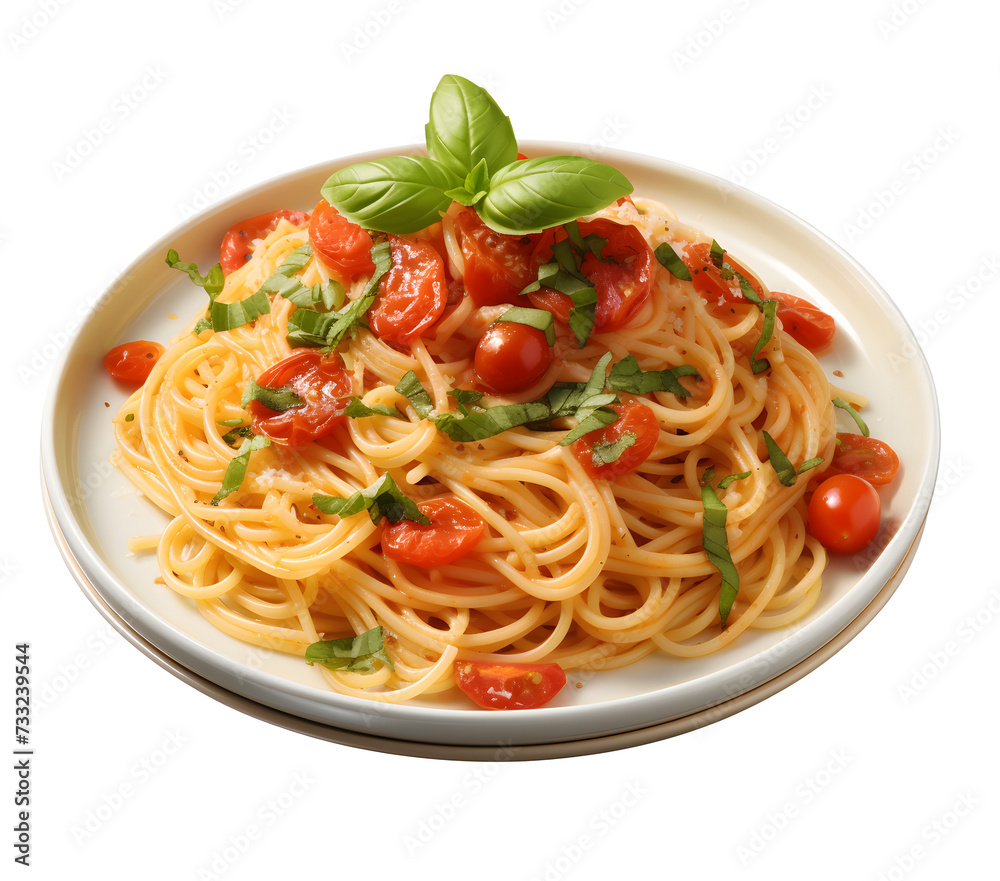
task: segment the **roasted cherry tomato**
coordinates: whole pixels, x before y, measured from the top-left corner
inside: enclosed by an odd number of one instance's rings
[[[809,502],[808,509],[809,530],[829,551],[840,554],[853,554],[867,546],[875,537],[879,531],[881,512],[880,499],[877,491],[868,481],[851,474],[838,474],[824,480],[817,488]]]
[[[626,326],[634,317],[650,295],[652,288],[654,256],[646,240],[637,228],[603,219],[578,223],[581,236],[594,234],[607,240],[599,259],[594,253],[586,253],[580,270],[595,285],[597,301],[594,332],[610,332]]]
[[[316,205],[309,222],[309,240],[314,252],[328,269],[343,282],[351,282],[372,274],[375,269],[371,254],[373,244],[371,235],[360,226],[344,217],[324,199]]]
[[[381,541],[384,555],[396,561],[430,569],[453,562],[469,553],[480,540],[485,530],[485,522],[472,508],[457,499],[447,498],[436,498],[418,505],[419,510],[432,521],[428,526],[409,520],[401,520],[384,528]]]
[[[476,348],[474,362],[476,374],[485,385],[500,393],[513,393],[529,387],[539,380],[549,367],[553,356],[543,331],[531,326],[507,321],[498,321],[491,325],[480,338]]]
[[[125,382],[139,384],[145,382],[155,364],[163,354],[165,348],[157,342],[145,340],[138,340],[119,345],[108,352],[104,359],[105,367],[113,378]]]
[[[659,426],[652,409],[638,402],[615,404],[609,407],[619,414],[619,419],[605,427],[588,433],[571,443],[570,450],[591,477],[610,480],[636,469],[649,457],[659,437]],[[617,458],[609,462],[602,461],[601,454],[608,452],[615,444],[629,437],[633,439],[631,445],[624,447]]]
[[[838,433],[836,449],[828,471],[829,474],[839,473],[850,474],[860,477],[874,485],[883,485],[892,481],[899,469],[899,458],[891,447],[883,441],[853,433]]]
[[[252,244],[255,239],[262,238],[274,230],[281,219],[286,219],[299,227],[309,221],[309,215],[302,211],[283,209],[249,218],[231,227],[223,237],[220,250],[220,262],[223,273],[227,275],[243,266],[252,254]]]
[[[695,243],[687,246],[684,250],[682,257],[692,276],[692,280],[695,290],[703,294],[711,311],[716,312],[728,310],[735,304],[749,304],[742,292],[736,273],[743,275],[758,296],[764,296],[763,288],[755,276],[729,256],[728,252],[723,252],[723,266],[719,267],[711,258],[711,245],[707,243]]]
[[[558,323],[568,324],[571,310],[574,305],[572,298],[568,295],[546,287],[540,287],[537,291],[533,291],[527,295],[532,307],[550,312]]]
[[[771,292],[767,297],[778,301],[777,316],[781,321],[784,331],[788,333],[800,344],[812,352],[820,352],[832,343],[836,328],[834,318],[806,300],[784,292]]]
[[[448,289],[443,260],[429,241],[414,241],[393,235],[389,235],[392,267],[382,279],[379,294],[368,316],[371,330],[383,341],[407,345],[441,317],[448,299]]]
[[[566,674],[558,664],[550,663],[533,664],[527,663],[508,663],[488,661],[458,660],[455,666],[455,679],[459,688],[481,707],[486,709],[509,710],[537,708],[549,702],[566,683]]]
[[[272,410],[255,400],[251,401],[247,408],[252,420],[254,433],[265,436],[277,443],[292,447],[298,447],[329,434],[344,420],[344,413],[352,394],[352,383],[338,356],[325,357],[313,349],[299,349],[263,372],[257,380],[258,385],[274,388],[289,386],[306,403],[280,412]]]
[[[473,208],[467,208],[457,215],[455,224],[464,259],[464,283],[466,291],[477,306],[517,303],[521,290],[537,278],[538,267],[549,258],[544,244],[552,241],[553,232],[518,236],[499,233],[486,226]]]

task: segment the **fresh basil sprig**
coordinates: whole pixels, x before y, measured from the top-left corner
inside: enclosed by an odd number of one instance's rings
[[[732,559],[729,549],[726,528],[728,510],[709,482],[704,482],[701,488],[701,493],[703,508],[703,529],[702,544],[711,564],[721,573],[722,581],[719,608],[722,628],[725,627],[740,586],[739,574]]]
[[[679,397],[688,397],[691,393],[678,382],[681,376],[692,376],[700,378],[697,369],[690,365],[683,365],[658,371],[645,371],[641,369],[635,356],[630,355],[613,365],[608,380],[609,386],[613,389],[638,394],[646,394],[658,391],[670,392]]]
[[[368,673],[374,671],[376,660],[394,670],[393,664],[385,648],[382,628],[378,626],[356,636],[330,640],[323,640],[310,644],[305,651],[306,664],[312,665],[317,663],[329,669],[347,672]]]
[[[252,401],[256,401],[266,408],[275,412],[283,412],[289,409],[303,406],[307,402],[298,395],[290,385],[280,387],[262,386],[252,379],[250,379],[241,398],[241,406],[245,408]]]
[[[512,234],[534,233],[572,221],[580,216],[600,210],[634,189],[625,176],[611,166],[582,157],[568,156],[543,157],[517,161],[517,142],[510,122],[487,91],[458,75],[444,75],[432,96],[425,137],[428,156],[393,156],[347,166],[329,177],[321,191],[324,198],[344,216],[366,228],[396,234],[412,233],[437,221],[453,200],[474,208],[485,223],[497,232]]]
[[[240,301],[226,304],[218,302],[218,296],[222,291],[225,280],[220,264],[213,265],[206,276],[201,276],[196,264],[180,261],[177,251],[170,249],[166,258],[167,265],[188,275],[192,282],[204,289],[210,298],[208,316],[199,320],[194,329],[195,336],[208,328],[217,332],[231,330],[241,327],[270,312],[270,302],[266,293],[261,289]]]
[[[313,494],[312,503],[323,513],[345,517],[367,510],[373,523],[377,525],[383,517],[393,523],[403,520],[411,520],[424,525],[429,525],[431,521],[428,517],[420,512],[415,502],[404,495],[387,471],[373,485],[346,498],[321,494]]]
[[[222,486],[209,503],[214,506],[218,505],[220,501],[239,489],[243,482],[252,452],[270,445],[270,440],[266,437],[258,435],[250,435],[244,439],[234,458],[230,462],[224,475]]]

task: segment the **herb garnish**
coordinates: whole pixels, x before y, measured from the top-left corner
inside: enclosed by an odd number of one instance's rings
[[[387,471],[373,485],[346,498],[315,493],[312,498],[313,504],[323,513],[345,517],[367,510],[373,523],[377,525],[383,517],[394,523],[403,520],[411,520],[424,525],[429,525],[431,521],[419,511],[416,504],[403,493]]]
[[[347,672],[368,673],[375,669],[375,662],[379,661],[394,670],[393,664],[385,649],[382,627],[378,626],[356,636],[330,640],[323,640],[310,644],[305,650],[305,661],[311,665],[317,663],[329,669]]]

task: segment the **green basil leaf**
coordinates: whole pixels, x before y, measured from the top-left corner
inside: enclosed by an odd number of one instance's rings
[[[252,427],[247,425],[239,425],[222,435],[222,439],[229,447],[236,448],[237,441],[253,436]],[[237,421],[242,422],[242,420]]]
[[[584,287],[570,295],[574,303],[570,310],[568,318],[568,325],[576,338],[580,349],[585,348],[596,319],[596,310],[597,298],[596,289],[592,287]]]
[[[413,370],[407,372],[395,386],[395,390],[406,397],[419,417],[423,419],[428,417],[433,410],[433,402],[431,396],[421,384]]]
[[[701,493],[704,513],[703,522],[703,547],[711,563],[722,574],[722,585],[719,606],[722,627],[724,628],[738,592],[740,583],[739,576],[729,551],[726,524],[728,511],[725,505],[718,497],[715,490],[706,482],[701,488]]]
[[[424,525],[430,525],[430,519],[421,513],[415,502],[404,495],[387,471],[373,485],[346,498],[319,494],[313,494],[312,502],[323,513],[345,517],[367,510],[373,523],[377,525],[383,517],[394,523],[404,519],[411,520]]]
[[[262,436],[252,435],[245,438],[236,455],[230,462],[224,475],[222,486],[209,504],[218,505],[220,501],[239,489],[242,484],[249,462],[250,456],[252,452],[270,445],[269,439]]]
[[[213,330],[211,321],[207,318],[201,318],[195,325],[192,332],[194,336],[198,336],[206,330]]]
[[[518,323],[541,330],[545,335],[548,346],[555,346],[555,325],[553,313],[547,311],[525,307],[511,307],[496,320],[502,322]]]
[[[621,417],[616,412],[606,407],[598,407],[589,411],[580,421],[577,426],[573,429],[560,441],[560,445],[567,446],[589,433],[598,430],[616,422]]]
[[[776,473],[781,484],[790,487],[796,482],[797,472],[792,463],[767,431],[762,431],[772,467]]]
[[[867,426],[856,409],[843,399],[839,398],[835,398],[831,401],[835,406],[846,411],[850,415],[857,425],[861,433],[865,437],[870,437],[869,430]]]
[[[172,268],[187,274],[193,283],[203,288],[213,302],[223,288],[225,280],[220,264],[213,265],[206,276],[201,276],[196,264],[180,261],[176,250],[170,249],[167,254],[165,262]]]
[[[246,408],[250,401],[256,400],[266,408],[276,412],[282,412],[291,409],[302,406],[307,402],[296,394],[290,385],[279,387],[271,387],[258,385],[256,381],[250,379],[241,398],[241,406]]]
[[[823,463],[824,459],[823,457],[815,457],[803,463],[798,470],[798,474],[802,474],[806,471],[818,466]]]
[[[270,302],[266,294],[258,291],[238,302],[223,304],[214,299],[210,307],[210,316],[213,329],[217,332],[232,330],[246,325],[262,315],[270,313]]]
[[[710,248],[709,256],[714,265],[720,269],[724,269],[724,262],[725,252],[721,245],[713,238]]]
[[[515,427],[545,421],[551,417],[551,410],[543,400],[530,402],[501,405],[471,412],[458,416],[451,413],[442,414],[432,418],[437,428],[453,440],[460,443],[474,442],[494,436]]]
[[[497,171],[491,179],[489,192],[476,208],[483,222],[498,232],[510,234],[537,233],[549,227],[564,224],[605,207],[619,198],[632,192],[633,187],[621,172],[607,165],[581,157],[556,156],[537,158],[516,162]]]
[[[466,79],[456,75],[444,75],[431,98],[429,117],[425,130],[426,144],[429,156],[450,170],[453,174],[462,179],[484,160],[491,174],[516,160],[517,146],[511,122],[485,90]]]
[[[455,388],[457,389],[450,389],[447,393],[448,396],[455,398],[460,405],[464,404],[475,403],[482,399],[485,395],[481,392],[469,389]]]
[[[317,663],[332,670],[361,673],[368,673],[374,670],[377,662],[387,665],[391,669],[395,669],[384,645],[383,629],[379,626],[356,636],[330,640],[323,640],[310,644],[305,651],[306,664],[312,665]]]
[[[324,198],[348,219],[366,228],[396,234],[412,233],[438,221],[451,202],[445,191],[460,187],[464,179],[428,157],[393,156],[354,164],[338,171],[327,180],[321,191]]]
[[[466,176],[463,186],[446,191],[445,195],[462,205],[468,207],[473,206],[486,195],[489,185],[489,176],[485,158]]]
[[[739,473],[731,474],[721,480],[718,485],[720,490],[724,490],[735,481],[745,479],[751,476],[752,472],[749,471]]]
[[[598,441],[592,445],[592,460],[595,468],[615,462],[627,448],[635,444],[637,437],[633,432],[625,432],[617,441]]]
[[[659,263],[663,266],[675,277],[680,280],[687,281],[691,281],[692,277],[689,269],[680,257],[669,243],[663,241],[654,251],[654,255]]]
[[[684,365],[659,371],[642,371],[635,355],[630,355],[612,366],[608,381],[609,386],[613,389],[638,394],[646,394],[658,391],[666,391],[681,397],[691,396],[689,392],[678,381],[680,376],[691,376],[700,377],[697,370],[692,365]]]
[[[352,396],[344,412],[348,418],[358,418],[376,416],[386,416],[406,420],[406,416],[397,409],[389,407],[385,405],[376,405],[372,407],[364,404],[358,396]]]

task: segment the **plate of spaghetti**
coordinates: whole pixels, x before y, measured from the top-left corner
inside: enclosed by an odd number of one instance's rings
[[[432,98],[426,146],[355,157],[295,172],[231,199],[172,232],[132,263],[102,299],[69,349],[51,393],[43,431],[43,477],[52,526],[74,574],[98,608],[150,656],[221,700],[315,736],[418,753],[517,747],[525,757],[614,748],[703,725],[773,693],[824,660],[869,621],[898,585],[916,550],[936,477],[939,429],[934,384],[913,335],[886,293],[847,254],[802,221],[754,194],[671,162],[609,151],[588,159],[570,144],[516,142],[509,122],[485,91],[455,76],[443,78]]]

